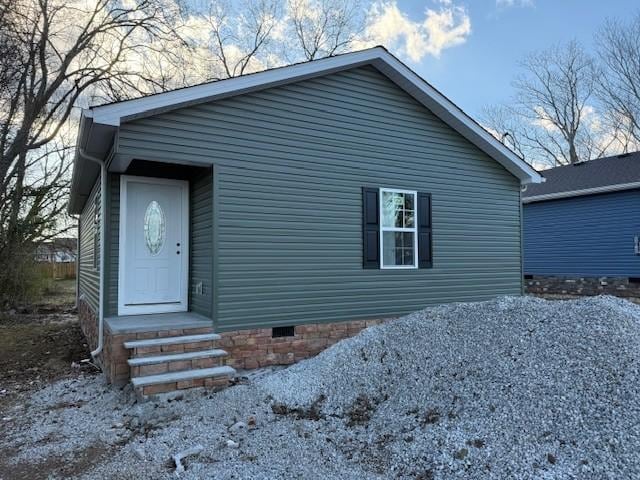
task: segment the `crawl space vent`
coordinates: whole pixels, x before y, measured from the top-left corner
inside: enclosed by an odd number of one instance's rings
[[[284,326],[282,327],[276,327],[272,328],[272,338],[289,337],[294,336],[295,334],[295,327],[293,326]]]

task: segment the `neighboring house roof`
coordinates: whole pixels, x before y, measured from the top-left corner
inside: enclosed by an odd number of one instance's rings
[[[75,252],[77,245],[77,239],[69,237],[59,237],[48,240],[39,245],[42,250],[55,251],[62,251]]]
[[[60,238],[55,238],[51,240],[47,243],[58,249],[71,251],[75,251],[77,247],[77,238],[69,237],[58,237]]]
[[[75,258],[77,246],[77,238],[61,237],[46,241],[36,247],[36,259],[44,261],[70,261]]]
[[[546,179],[544,183],[529,185],[523,195],[523,202],[527,203],[564,198],[640,188],[640,152],[631,153],[597,159],[580,163],[552,168],[541,172]]]
[[[523,183],[535,183],[543,181],[542,177],[520,157],[500,142],[446,97],[381,46],[369,49],[272,69],[223,80],[183,88],[130,100],[98,106],[83,110],[81,120],[71,190],[70,213],[79,213],[83,206],[98,173],[98,167],[86,159],[83,153],[100,158],[107,156],[112,149],[113,139],[118,126],[122,123],[185,107],[291,83],[367,65],[372,65],[468,140],[502,165]]]

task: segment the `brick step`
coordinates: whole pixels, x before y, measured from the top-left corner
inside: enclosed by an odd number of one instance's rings
[[[162,355],[149,356],[132,358],[128,360],[128,364],[132,367],[181,361],[191,361],[191,360],[216,357],[224,357],[229,354],[224,350],[218,349],[211,349],[209,350],[197,351],[191,352]]]
[[[186,388],[201,386],[222,387],[227,386],[230,379],[236,373],[234,368],[227,366],[219,366],[217,367],[196,369],[152,375],[140,377],[135,377],[131,379],[133,385],[143,396],[173,391]]]
[[[181,336],[176,336],[157,338],[128,341],[124,341],[124,347],[128,349],[134,349],[154,347],[160,347],[170,345],[185,344],[220,340],[220,335],[213,333],[208,334],[191,335]]]

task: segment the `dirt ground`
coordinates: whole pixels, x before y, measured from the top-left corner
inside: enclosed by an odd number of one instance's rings
[[[0,413],[18,393],[37,389],[53,381],[95,369],[91,366],[81,361],[90,358],[88,347],[80,329],[74,307],[75,280],[61,280],[54,283],[43,299],[35,304],[0,313]]]

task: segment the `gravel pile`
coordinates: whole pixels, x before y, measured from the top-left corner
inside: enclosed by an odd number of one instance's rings
[[[357,428],[343,430],[338,442],[349,447],[356,462],[371,465],[376,471],[392,471],[402,475],[444,478],[637,478],[640,470],[640,307],[610,296],[572,301],[552,302],[534,298],[505,298],[489,302],[450,305],[427,309],[391,323],[368,329],[358,336],[342,342],[312,360],[294,366],[261,382],[276,401],[290,410],[312,411],[321,416],[338,416]]]
[[[0,478],[40,478],[45,471],[55,478],[176,478],[175,456],[185,451],[180,478],[257,479],[291,478],[524,479],[636,479],[640,461],[640,307],[615,298],[601,297],[569,301],[548,301],[531,298],[502,298],[495,301],[430,308],[384,325],[369,328],[356,337],[341,342],[316,357],[283,370],[275,370],[252,376],[249,384],[236,386],[219,393],[193,391],[175,400],[136,404],[128,393],[107,387],[99,377],[86,377],[54,384],[2,415]]]

